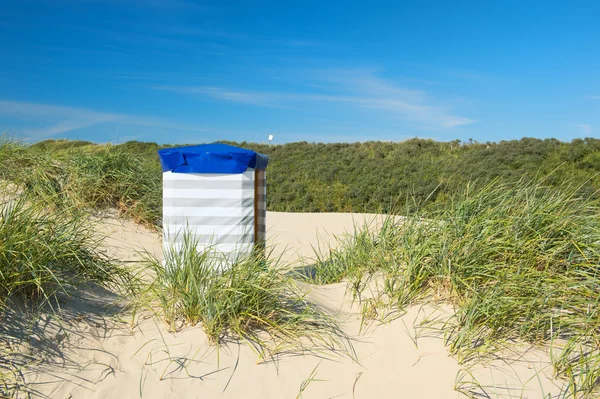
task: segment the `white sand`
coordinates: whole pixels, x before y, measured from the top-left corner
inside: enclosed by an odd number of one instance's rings
[[[371,326],[366,333],[359,335],[360,321],[358,310],[345,295],[345,284],[311,288],[310,296],[328,309],[336,312],[342,321],[344,331],[353,337],[358,363],[347,357],[324,354],[325,358],[314,355],[282,356],[275,361],[257,364],[258,357],[246,344],[232,344],[219,350],[209,344],[200,327],[187,328],[176,334],[168,333],[165,325],[153,319],[146,319],[132,329],[123,321],[97,313],[73,315],[73,321],[68,324],[71,332],[60,363],[39,366],[47,372],[30,376],[42,384],[37,387],[52,398],[130,398],[141,397],[154,399],[163,398],[294,398],[298,396],[302,385],[315,369],[314,381],[309,383],[302,395],[306,398],[454,398],[466,397],[454,389],[464,383],[467,388],[470,377],[449,353],[440,337],[425,336],[413,341],[417,333],[414,327],[427,314],[443,315],[451,309],[435,310],[431,307],[413,308],[403,317],[385,325]],[[352,229],[353,224],[373,220],[373,215],[329,214],[297,214],[268,212],[268,244],[287,261],[312,255],[311,246],[329,243],[332,234],[341,234]],[[490,397],[520,397],[539,398],[550,393],[557,394],[559,390],[549,377],[552,371],[547,358],[541,351],[519,348],[514,357],[521,356],[518,361],[496,360],[488,364],[471,366],[472,373],[483,385],[496,385],[496,389],[486,388]],[[141,259],[138,251],[143,250],[159,255],[161,249],[158,235],[133,224],[111,219],[100,228],[110,236],[106,243],[108,251],[122,260],[132,262]]]

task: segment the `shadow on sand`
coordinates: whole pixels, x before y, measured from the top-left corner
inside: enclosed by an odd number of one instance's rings
[[[99,351],[111,356],[100,347],[80,347],[79,343],[84,343],[83,336],[92,336],[101,341],[118,332],[117,327],[124,324],[113,317],[124,310],[124,305],[119,303],[119,298],[116,294],[97,285],[88,285],[84,287],[73,288],[71,297],[58,297],[55,301],[43,305],[26,303],[16,298],[0,312],[0,397],[24,396],[49,397],[47,393],[43,393],[43,385],[52,384],[59,384],[67,378],[72,382],[74,377],[80,379],[74,383],[84,386],[94,385],[97,381],[89,381],[82,377],[77,377],[77,372],[91,365],[74,358],[74,352],[70,349]]]

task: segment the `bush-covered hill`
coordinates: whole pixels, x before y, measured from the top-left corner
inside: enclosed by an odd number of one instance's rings
[[[529,138],[519,140],[488,143],[437,142],[432,140],[414,139],[398,143],[380,142],[320,144],[301,142],[277,145],[226,142],[265,153],[271,157],[267,173],[268,183],[268,209],[274,211],[311,212],[370,212],[387,211],[410,204],[443,204],[455,192],[471,181],[482,183],[498,177],[501,181],[516,181],[520,179],[547,176],[548,185],[556,185],[568,181],[575,185],[584,185],[586,190],[595,191],[600,189],[600,139],[576,139],[569,143],[551,139],[542,140]],[[118,150],[140,157],[147,163],[147,167],[160,176],[160,167],[156,150],[170,145],[132,141],[114,146]],[[85,142],[55,141],[50,140],[35,144],[30,148],[63,157],[74,151],[98,151],[105,146]]]

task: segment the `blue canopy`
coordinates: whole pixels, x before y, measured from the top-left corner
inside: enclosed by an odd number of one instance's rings
[[[163,172],[170,171],[174,173],[209,173],[232,174],[241,174],[249,168],[264,170],[267,166],[268,162],[268,156],[246,149],[224,144],[215,143],[200,145],[174,148],[170,148],[158,150]]]

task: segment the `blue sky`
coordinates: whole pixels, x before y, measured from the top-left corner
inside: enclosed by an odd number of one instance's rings
[[[493,1],[405,1],[197,2],[189,0],[2,0],[0,6],[0,132],[34,141],[52,138],[86,139],[98,142],[135,140],[165,143],[190,143],[226,140],[265,142],[268,134],[275,134],[275,142],[309,141],[322,142],[380,140],[399,141],[414,137],[453,140],[499,141],[524,137],[555,138],[568,141],[576,137],[600,137],[600,3],[596,1]]]

